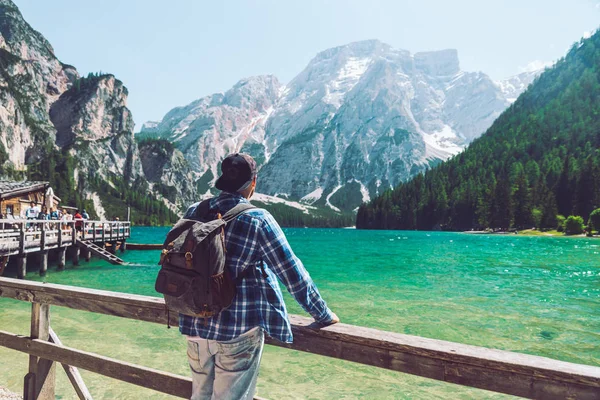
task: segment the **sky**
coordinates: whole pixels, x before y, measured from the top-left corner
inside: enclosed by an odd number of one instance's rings
[[[458,50],[461,68],[466,71],[482,71],[496,80],[520,73],[533,63],[538,65],[561,58],[573,43],[600,27],[600,0],[295,0],[92,0],[13,0],[29,23],[49,40],[61,62],[75,66],[82,75],[99,71],[112,73],[129,88],[128,106],[132,112],[137,132],[146,120],[159,120],[171,109],[207,95],[228,90],[240,79],[254,75],[273,74],[283,83],[287,83],[299,73],[318,52],[355,41],[378,39],[396,48],[416,52],[453,48]]]

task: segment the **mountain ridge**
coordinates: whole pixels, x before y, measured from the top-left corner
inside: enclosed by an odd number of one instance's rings
[[[453,49],[414,53],[392,47],[377,40],[367,40],[320,51],[297,76],[284,86],[277,82],[270,87],[263,82],[268,76],[256,76],[242,80],[226,93],[235,93],[239,85],[245,82],[262,82],[245,94],[266,100],[266,108],[250,102],[219,112],[221,94],[213,94],[169,111],[161,121],[149,122],[142,126],[139,136],[155,135],[172,142],[180,149],[192,167],[194,176],[203,183],[198,189],[201,193],[210,194],[210,186],[218,174],[218,164],[228,152],[247,151],[256,158],[260,167],[261,181],[259,191],[266,194],[337,209],[354,210],[360,203],[461,151],[471,141],[484,131],[510,103],[506,96],[513,96],[526,87],[536,74],[520,75],[501,85],[482,73],[461,71],[457,51]],[[197,110],[182,116],[193,135],[170,126],[172,114]],[[215,131],[224,144],[210,145],[208,138],[215,138]],[[347,204],[340,204],[340,196],[355,199]],[[206,102],[204,108],[194,106]]]

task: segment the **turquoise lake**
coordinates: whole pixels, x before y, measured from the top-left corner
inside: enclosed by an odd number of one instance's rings
[[[576,363],[600,366],[600,239],[573,238],[472,235],[459,233],[396,231],[359,231],[351,229],[285,229],[288,240],[309,271],[331,309],[346,323],[390,331],[543,356]],[[509,396],[458,386],[267,345],[259,379],[258,395],[270,399],[503,399]],[[51,323],[64,345],[183,375],[188,375],[184,341],[177,331],[163,326],[56,307],[51,307]],[[155,296],[153,285],[157,270],[158,251],[129,251],[122,256],[130,265],[114,266],[96,258],[59,272],[52,266],[45,278],[29,271],[27,279]],[[163,399],[169,396],[83,371],[83,377],[95,399]],[[28,355],[0,348],[0,385],[21,393],[23,377],[27,371]],[[28,336],[30,304],[0,298],[0,329]],[[168,228],[133,228],[131,243],[160,243]],[[57,369],[59,399],[77,398],[62,370]],[[288,295],[286,299],[290,313],[306,315]]]

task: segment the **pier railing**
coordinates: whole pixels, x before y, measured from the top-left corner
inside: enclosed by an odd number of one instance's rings
[[[462,385],[529,398],[544,399],[600,399],[600,367],[576,364],[547,358],[382,331],[340,323],[323,328],[315,325],[310,318],[291,316],[294,338],[294,344],[284,344],[274,341],[267,341],[271,344]],[[54,399],[54,362],[62,364],[82,400],[90,397],[75,368],[79,368],[179,397],[189,398],[191,394],[191,379],[64,346],[50,328],[49,312],[50,306],[58,306],[167,325],[164,301],[160,298],[4,278],[0,278],[0,296],[32,303],[31,336],[23,336],[0,330],[0,346],[30,354],[29,372],[25,378],[25,399]],[[177,315],[170,313],[170,323],[177,326]]]
[[[113,242],[128,239],[130,235],[130,221],[99,221],[85,220],[81,221],[41,220],[7,219],[0,219],[0,256],[6,256],[43,251],[73,245],[77,238],[95,242]]]

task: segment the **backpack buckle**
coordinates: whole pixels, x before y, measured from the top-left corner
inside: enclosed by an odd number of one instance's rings
[[[192,261],[193,257],[192,253],[190,252],[186,252],[185,255],[185,263],[186,269],[193,269]]]
[[[166,256],[167,255],[169,251],[167,249],[163,249],[160,255],[159,265],[162,265],[164,263]]]

